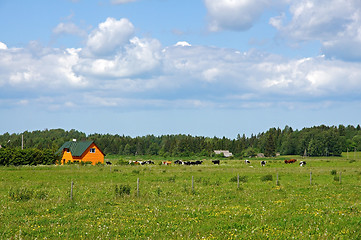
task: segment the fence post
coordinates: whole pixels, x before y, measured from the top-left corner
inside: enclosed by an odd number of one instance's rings
[[[137,178],[137,197],[139,197],[139,178]]]
[[[279,184],[279,176],[277,171],[277,176],[276,183],[277,187]]]
[[[239,189],[239,174],[237,174],[237,189]]]
[[[194,191],[194,176],[192,176],[192,194]]]
[[[341,185],[341,170],[340,173],[339,178],[339,182]]]
[[[310,172],[310,185],[312,185],[312,172]]]
[[[70,199],[73,200],[73,181],[71,181],[71,188],[70,195]]]

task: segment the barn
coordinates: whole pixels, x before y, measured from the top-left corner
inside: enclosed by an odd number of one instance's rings
[[[74,139],[73,141],[69,141],[64,143],[58,150],[56,153],[57,154],[61,155],[61,165],[65,164],[69,162],[89,162],[93,165],[97,164],[99,163],[104,164],[104,157],[105,155],[100,149],[94,142],[95,141],[77,141]]]

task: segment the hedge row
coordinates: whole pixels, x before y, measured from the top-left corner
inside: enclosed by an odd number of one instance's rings
[[[25,150],[10,148],[0,148],[0,165],[13,165],[17,166],[22,165],[46,165],[55,164],[57,160],[57,156],[55,156],[52,150],[47,149],[43,150],[35,149],[23,149]]]

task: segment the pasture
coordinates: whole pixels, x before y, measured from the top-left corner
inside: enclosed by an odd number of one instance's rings
[[[87,165],[0,167],[0,239],[166,239],[268,239],[357,239],[361,239],[361,160],[352,160],[338,157],[318,158],[306,158],[307,166],[301,167],[297,164],[303,158],[291,156],[299,160],[294,164],[285,164],[283,160],[267,159],[267,166],[261,167],[260,160],[250,159],[251,164],[245,164],[243,160],[221,160],[220,166],[212,164],[211,160],[204,160],[202,165],[188,166],[171,164],[167,166],[159,165],[160,160],[156,160],[154,165],[115,165],[116,158],[111,159],[113,166],[91,166]],[[72,201],[70,198],[71,182],[74,182]],[[137,179],[139,179],[139,197],[137,191]]]

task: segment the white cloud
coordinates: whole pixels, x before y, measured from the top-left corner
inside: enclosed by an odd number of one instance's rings
[[[175,46],[178,46],[187,47],[191,46],[191,44],[185,41],[180,41],[176,43]]]
[[[209,28],[212,31],[228,30],[232,30],[241,31],[249,29],[258,19],[264,11],[269,5],[270,0],[261,0],[257,1],[251,0],[204,0],[204,2],[208,12]]]
[[[123,46],[129,42],[129,40],[134,33],[134,27],[132,23],[127,19],[123,18],[124,19],[117,20],[113,18],[107,18],[105,22],[99,24],[98,28],[93,31],[88,37],[84,51],[85,54],[96,56],[103,56],[111,54],[115,54],[118,48]]]
[[[128,20],[107,19],[105,28],[102,24],[89,35],[89,39],[95,38],[104,44],[109,41],[112,51],[98,47],[89,48],[93,43],[88,41],[83,49],[69,49],[65,50],[46,48],[32,41],[26,48],[11,48],[3,47],[0,51],[0,96],[6,96],[4,93],[24,91],[36,99],[40,96],[46,101],[41,102],[24,98],[22,93],[16,100],[15,105],[21,100],[28,104],[50,104],[54,110],[65,106],[74,108],[80,105],[88,105],[98,102],[97,106],[116,107],[142,107],[178,108],[187,107],[191,108],[216,107],[220,108],[259,107],[270,105],[284,105],[293,106],[303,102],[329,102],[337,96],[344,98],[359,98],[361,73],[361,63],[318,57],[288,59],[281,56],[252,50],[243,53],[235,50],[215,47],[193,46],[185,42],[163,48],[158,40],[149,38],[129,37],[134,27]],[[123,38],[111,41],[104,36],[112,36],[111,28]],[[97,54],[87,55],[83,52],[90,49]],[[129,31],[119,30],[118,25],[126,27]],[[9,103],[6,99],[0,98],[2,102]]]
[[[110,57],[106,58],[86,58],[81,60],[74,68],[76,72],[83,75],[103,78],[106,77],[116,78],[133,77],[142,74],[150,73],[156,69],[160,63],[160,57],[161,45],[158,40],[150,39],[140,39],[136,37],[130,39],[128,44],[125,45]]]
[[[53,29],[53,33],[57,35],[67,34],[81,36],[81,37],[85,37],[87,35],[86,31],[83,30],[77,26],[73,23],[69,22],[70,23],[60,23]]]
[[[289,10],[292,19],[287,19],[285,13],[270,19],[270,24],[280,31],[283,36],[286,36],[294,40],[305,41],[319,40],[323,46],[322,49],[326,56],[334,57],[349,60],[361,60],[361,52],[357,50],[361,44],[361,5],[359,0],[350,0],[346,1],[338,0],[318,0],[314,1],[308,0],[295,1],[291,2]]]
[[[0,42],[0,50],[6,50],[7,49],[7,45],[4,43]]]
[[[136,0],[111,0],[112,5],[113,4],[117,4],[115,5],[119,4],[123,4],[138,1]]]

